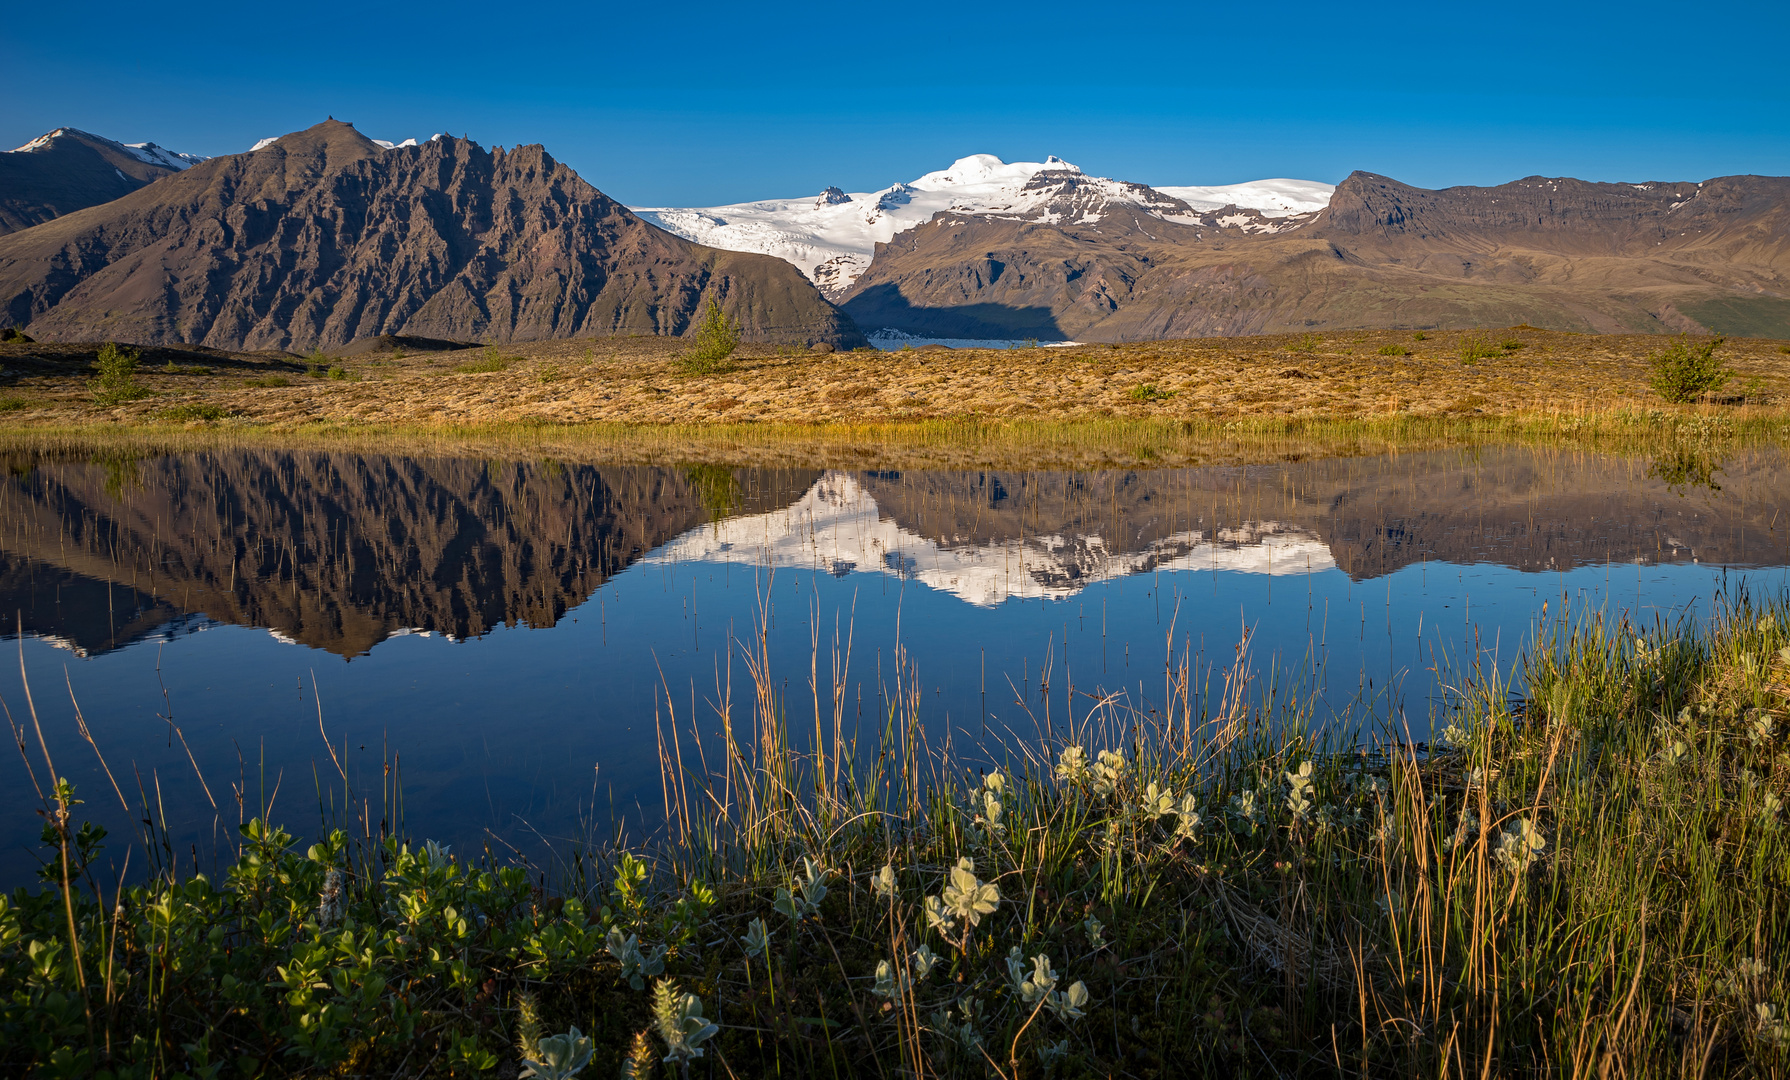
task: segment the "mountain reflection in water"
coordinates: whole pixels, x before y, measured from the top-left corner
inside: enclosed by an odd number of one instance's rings
[[[1780,588],[1790,556],[1789,484],[1779,452],[1753,449],[1692,469],[1627,458],[1514,447],[1239,467],[1078,472],[749,469],[586,465],[258,450],[129,458],[12,454],[0,483],[0,603],[23,642],[34,685],[61,683],[54,661],[76,654],[68,679],[102,742],[138,767],[175,768],[159,709],[175,708],[201,767],[237,775],[262,754],[275,768],[308,762],[318,751],[317,714],[363,743],[404,749],[409,811],[440,816],[432,835],[569,831],[598,804],[631,805],[642,777],[656,775],[649,723],[669,695],[685,723],[734,664],[727,643],[770,614],[783,667],[808,671],[815,624],[855,623],[854,707],[874,718],[888,653],[899,640],[930,687],[940,722],[1013,727],[1038,714],[1042,664],[1064,671],[1050,686],[1121,689],[1144,708],[1161,684],[1164,645],[1225,661],[1249,625],[1256,659],[1302,666],[1336,708],[1356,692],[1402,684],[1421,716],[1437,653],[1504,640],[1506,661],[1549,596],[1638,614],[1693,610],[1721,585],[1719,568],[1749,568],[1752,587]],[[22,841],[0,852],[0,880],[18,870]],[[0,800],[15,822],[30,800],[17,793]],[[0,678],[7,700],[22,690],[16,674]]]

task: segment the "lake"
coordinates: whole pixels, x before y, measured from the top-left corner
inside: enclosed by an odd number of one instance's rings
[[[272,817],[301,832],[351,802],[375,831],[383,814],[461,851],[518,849],[538,859],[622,827],[636,837],[662,816],[661,740],[696,762],[718,726],[716,706],[731,694],[736,723],[751,711],[745,652],[762,627],[772,680],[798,733],[832,714],[836,641],[845,726],[879,731],[899,662],[921,691],[929,741],[965,747],[1057,730],[1113,696],[1145,712],[1162,704],[1167,659],[1210,672],[1215,693],[1245,638],[1257,675],[1300,687],[1323,716],[1365,701],[1375,717],[1424,737],[1449,684],[1474,662],[1508,668],[1543,616],[1599,610],[1639,622],[1705,618],[1724,589],[1778,595],[1790,581],[1790,478],[1776,449],[1652,460],[1513,446],[1237,467],[1082,472],[830,470],[617,466],[264,450],[150,456],[11,453],[0,489],[0,610],[19,656],[0,673],[0,697],[42,783],[38,726],[57,772],[77,783],[85,815],[113,829],[115,854],[143,816],[167,827],[165,857],[209,871],[240,817],[272,802]],[[26,764],[14,755],[0,784],[0,808],[14,824],[0,853],[0,886],[32,877],[38,800]]]

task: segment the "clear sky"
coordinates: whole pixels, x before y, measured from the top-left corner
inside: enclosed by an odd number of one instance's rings
[[[1424,186],[1497,183],[1539,173],[1600,180],[1699,179],[1734,173],[1790,174],[1790,2],[1660,3],[1503,2],[1210,4],[828,2],[771,4],[612,4],[168,3],[63,0],[13,5],[0,74],[0,142],[13,147],[59,125],[216,156],[335,115],[377,139],[463,133],[488,146],[538,142],[610,195],[633,205],[704,205],[810,193],[828,185],[871,191],[981,151],[1020,161],[1054,153],[1094,173],[1161,185],[1213,184],[1281,176],[1333,182],[1360,168]]]

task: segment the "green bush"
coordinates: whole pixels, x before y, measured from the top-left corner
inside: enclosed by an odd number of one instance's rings
[[[1422,331],[1415,331],[1412,336],[1414,341],[1423,341],[1427,339],[1427,335]]]
[[[159,419],[170,422],[203,421],[214,421],[223,419],[228,415],[228,411],[220,406],[208,403],[190,403],[170,407],[157,413]]]
[[[1411,350],[1401,345],[1395,343],[1382,346],[1378,351],[1380,355],[1396,357],[1410,356]]]
[[[481,374],[501,372],[507,369],[514,358],[501,356],[493,345],[487,349],[481,358],[457,365],[454,370],[460,373]]]
[[[140,354],[134,349],[120,347],[108,341],[99,350],[94,365],[97,375],[88,383],[96,404],[114,405],[151,396],[151,392],[137,384],[135,380]]]
[[[739,323],[725,316],[718,301],[711,296],[693,336],[692,346],[682,354],[680,367],[685,371],[694,374],[713,374],[732,370],[728,360],[738,346],[740,335]]]
[[[1479,360],[1488,359],[1501,355],[1501,351],[1482,335],[1470,334],[1462,337],[1459,347],[1459,355],[1462,362],[1469,365],[1477,363]]]
[[[0,413],[16,411],[26,408],[28,404],[25,399],[15,396],[0,397]]]
[[[1158,389],[1155,385],[1145,383],[1131,388],[1129,395],[1132,400],[1143,402],[1148,402],[1167,399],[1174,396],[1175,391]]]
[[[1686,403],[1716,392],[1726,385],[1733,375],[1732,371],[1714,357],[1714,353],[1725,342],[1723,337],[1718,336],[1693,343],[1683,337],[1678,339],[1668,348],[1648,357],[1652,373],[1649,385],[1667,402]]]
[[[354,375],[349,369],[340,365],[332,365],[326,372],[327,378],[336,381],[360,381],[358,376]]]
[[[1316,352],[1321,342],[1317,335],[1306,333],[1298,341],[1288,345],[1288,351],[1310,354]]]

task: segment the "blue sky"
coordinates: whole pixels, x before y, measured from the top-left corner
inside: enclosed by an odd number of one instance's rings
[[[12,147],[61,124],[203,154],[224,154],[334,115],[374,137],[396,140],[448,130],[493,146],[539,142],[605,192],[632,205],[702,205],[809,193],[829,184],[870,191],[980,152],[1030,160],[1054,153],[1095,173],[1156,184],[1212,184],[1275,176],[1335,181],[1358,167],[1424,186],[1497,183],[1539,173],[1602,180],[1697,179],[1732,173],[1790,174],[1790,4],[1381,3],[948,5],[911,3],[478,5],[125,3],[76,1],[22,5],[9,16],[8,62],[0,71],[0,141]]]

